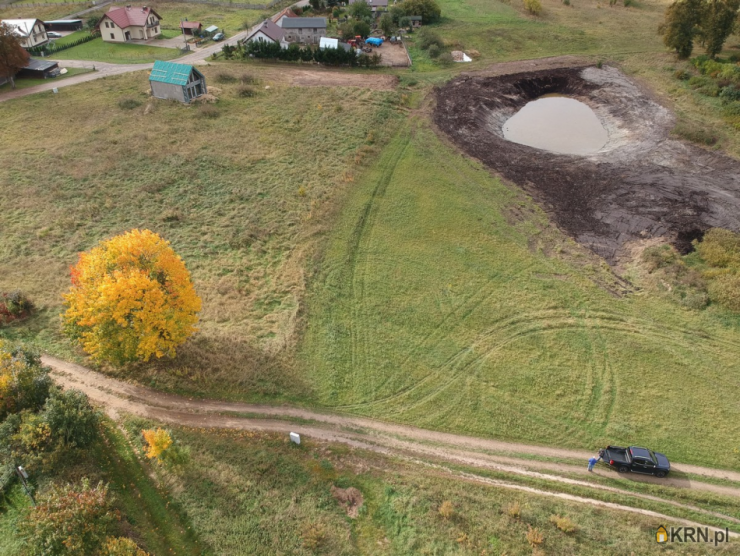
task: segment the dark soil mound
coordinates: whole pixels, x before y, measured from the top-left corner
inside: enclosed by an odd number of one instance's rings
[[[691,250],[691,241],[713,226],[740,231],[740,162],[667,138],[673,123],[671,113],[651,99],[615,68],[581,67],[539,71],[491,77],[465,76],[457,78],[436,91],[435,123],[465,152],[481,160],[507,179],[523,187],[549,211],[558,225],[578,241],[613,263],[621,246],[634,239],[664,236],[684,252]],[[590,105],[609,133],[609,142],[596,154],[585,156],[556,154],[507,141],[503,138],[502,125],[529,101],[549,93],[564,93]]]

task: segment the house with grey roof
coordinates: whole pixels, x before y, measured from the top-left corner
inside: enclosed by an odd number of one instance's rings
[[[194,66],[162,61],[155,61],[154,65],[149,78],[152,95],[157,98],[175,100],[188,104],[192,99],[207,93],[207,85],[204,77]]]
[[[2,19],[1,21],[11,28],[13,34],[17,37],[24,48],[33,48],[47,43],[49,41],[44,24],[40,19]]]
[[[257,41],[257,42],[278,43],[287,48],[287,44],[284,38],[285,34],[284,30],[271,20],[268,19],[263,21],[259,24],[252,28],[249,34],[243,39],[242,43],[247,43]]]
[[[314,44],[318,44],[321,37],[326,36],[327,24],[326,18],[322,17],[287,17],[282,19],[282,28],[286,42],[291,43]]]

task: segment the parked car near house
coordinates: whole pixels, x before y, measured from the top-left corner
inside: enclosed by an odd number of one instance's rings
[[[224,33],[222,32],[218,32],[220,33],[216,33],[212,38],[213,41],[220,41],[224,39],[225,37]]]
[[[46,35],[47,33],[48,38],[53,39],[63,38],[62,37],[62,35],[60,33],[51,31],[47,31]]]

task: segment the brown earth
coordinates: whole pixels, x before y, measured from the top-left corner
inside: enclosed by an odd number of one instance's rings
[[[356,487],[350,487],[345,489],[337,487],[333,485],[330,490],[333,497],[345,510],[347,514],[350,518],[357,518],[359,514],[359,510],[363,503],[364,499],[361,492]]]
[[[740,231],[740,162],[670,138],[668,134],[674,123],[672,114],[614,67],[563,67],[579,60],[547,59],[548,64],[502,64],[480,73],[463,75],[436,90],[435,124],[462,150],[482,161],[504,177],[525,189],[548,211],[561,229],[613,264],[626,243],[641,239],[663,237],[683,252],[691,251],[691,242],[711,226]],[[561,155],[506,141],[502,132],[502,125],[529,101],[548,93],[561,93],[586,103],[592,108],[610,135],[607,144],[595,154],[583,156]]]

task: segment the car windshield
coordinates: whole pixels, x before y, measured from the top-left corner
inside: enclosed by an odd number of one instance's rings
[[[651,459],[654,464],[657,465],[658,463],[658,461],[653,451],[651,450],[648,451],[648,452]]]

